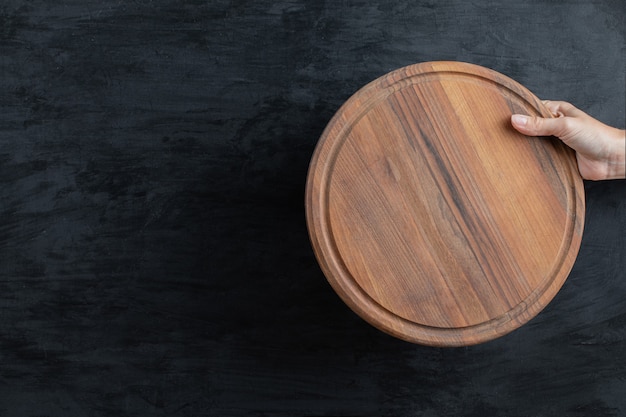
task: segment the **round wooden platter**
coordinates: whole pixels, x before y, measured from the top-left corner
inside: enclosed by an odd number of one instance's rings
[[[515,131],[509,123],[513,113],[552,117],[540,100],[520,84],[503,75],[480,66],[457,62],[427,62],[398,69],[365,86],[344,104],[329,123],[316,148],[308,173],[306,196],[307,223],[315,254],[328,281],[348,306],[372,325],[403,340],[433,346],[463,346],[484,342],[506,334],[532,319],[551,301],[566,280],[579,250],[584,222],[584,189],[572,151],[555,138],[530,138]]]

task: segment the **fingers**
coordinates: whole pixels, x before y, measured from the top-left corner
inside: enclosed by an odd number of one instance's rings
[[[525,116],[527,115],[514,114],[511,118],[511,122],[514,128],[519,131],[519,132],[529,136],[562,136],[564,131],[567,129],[567,119],[562,117],[560,118],[548,118]]]
[[[546,118],[521,115],[512,115],[511,122],[515,129],[524,134],[530,136],[556,136],[566,141],[580,128],[581,120],[589,120],[591,117],[568,102],[544,100],[543,103],[555,118]]]
[[[542,102],[555,117],[561,117],[565,116],[572,117],[580,117],[586,114],[577,108],[573,105],[567,102],[563,101],[557,101],[543,100]]]
[[[570,104],[562,101],[544,101],[543,103],[554,117],[544,117],[515,114],[511,116],[511,122],[514,128],[526,136],[555,136],[562,140],[565,144],[576,151],[576,156],[580,173],[586,179],[596,180],[601,179],[624,178],[624,131],[608,126]]]

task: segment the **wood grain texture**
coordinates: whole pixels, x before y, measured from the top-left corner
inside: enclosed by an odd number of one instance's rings
[[[466,348],[444,349],[411,344],[387,335],[353,314],[328,284],[314,256],[305,225],[304,185],[313,150],[330,118],[357,89],[389,71],[412,63],[445,59],[476,63],[496,70],[520,82],[541,98],[568,100],[608,124],[624,128],[624,48],[626,3],[622,0],[556,2],[549,0],[354,1],[98,0],[61,1],[3,0],[0,4],[0,339],[0,417],[311,417],[318,416],[401,417],[412,416],[619,417],[626,412],[626,181],[586,182],[586,216],[583,240],[575,266],[557,296],[535,319],[503,338]]]
[[[513,80],[486,68],[459,62],[429,62],[406,67],[386,75],[360,90],[339,110],[323,134],[311,164],[307,194],[308,223],[314,249],[327,278],[344,301],[363,318],[383,330],[408,341],[437,346],[455,346],[481,343],[512,331],[538,314],[559,291],[574,263],[581,241],[584,219],[584,191],[573,153],[558,141],[546,138],[532,140],[512,130],[509,121],[511,113],[550,115],[534,95]]]

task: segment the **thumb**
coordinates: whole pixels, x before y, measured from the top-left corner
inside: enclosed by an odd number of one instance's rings
[[[529,136],[561,136],[565,127],[564,122],[565,118],[550,118],[534,117],[518,114],[514,114],[511,118],[511,122],[514,128],[519,131],[519,132]]]

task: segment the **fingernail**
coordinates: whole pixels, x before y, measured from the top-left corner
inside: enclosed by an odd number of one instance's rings
[[[513,123],[519,126],[525,126],[527,123],[529,118],[528,117],[528,116],[516,114],[512,116],[512,123]]]

